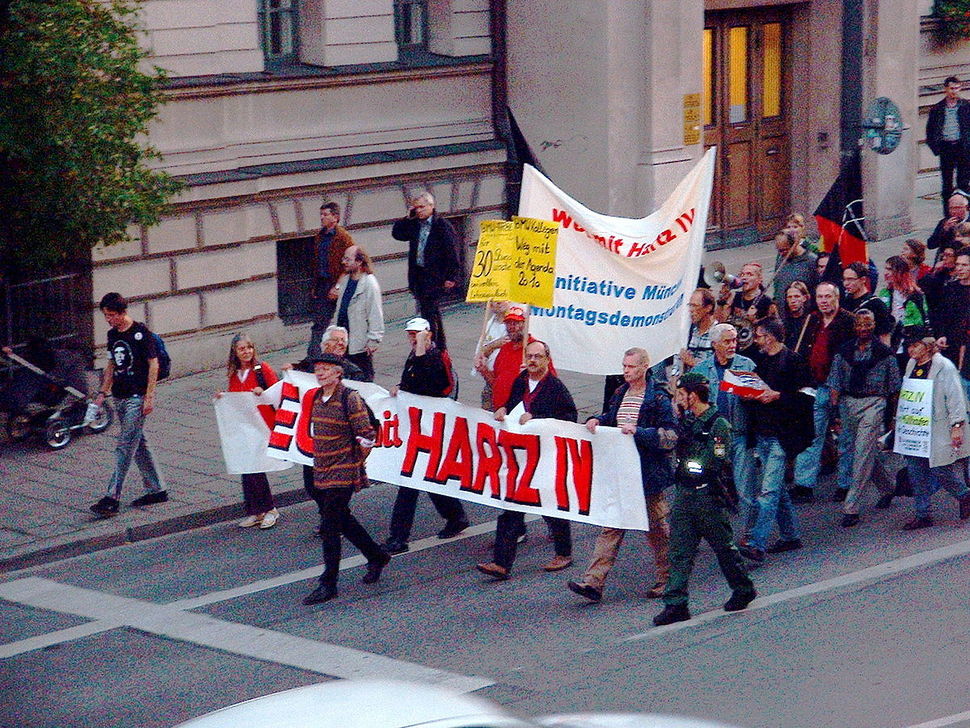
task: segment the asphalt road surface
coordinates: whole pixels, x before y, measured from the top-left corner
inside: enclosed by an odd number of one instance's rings
[[[509,582],[491,582],[473,569],[476,562],[489,560],[496,511],[472,505],[473,528],[457,539],[441,542],[433,536],[442,524],[422,495],[411,552],[395,557],[376,586],[361,585],[362,561],[347,544],[338,600],[311,608],[300,604],[321,570],[319,543],[311,534],[315,516],[309,504],[288,508],[274,530],[239,530],[233,522],[95,553],[2,577],[0,590],[0,726],[7,728],[131,726],[167,726],[225,705],[292,687],[338,678],[391,677],[439,684],[489,698],[522,715],[596,710],[667,712],[718,720],[747,728],[923,728],[970,725],[970,528],[957,521],[953,498],[936,496],[936,528],[904,534],[899,527],[911,514],[911,501],[901,498],[889,511],[869,511],[860,526],[842,530],[833,504],[823,502],[801,507],[806,548],[772,558],[752,572],[760,596],[745,613],[727,614],[719,609],[729,593],[710,552],[703,546],[692,579],[692,621],[657,630],[650,621],[662,606],[644,596],[655,578],[643,535],[630,533],[600,604],[588,604],[565,589],[565,580],[578,578],[592,549],[596,528],[574,525],[576,566],[552,575],[540,569],[553,553],[542,521],[533,521]],[[394,490],[382,484],[355,496],[354,510],[374,536],[383,539]]]

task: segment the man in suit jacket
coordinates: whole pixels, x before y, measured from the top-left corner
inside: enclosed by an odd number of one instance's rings
[[[441,297],[456,286],[462,278],[459,247],[460,241],[456,231],[448,221],[436,213],[434,197],[429,193],[422,193],[411,200],[408,215],[394,223],[391,234],[395,239],[408,242],[408,286],[417,303],[420,316],[430,322],[435,342],[439,348],[446,349],[446,344],[439,304]]]
[[[324,202],[320,209],[321,228],[313,240],[313,263],[314,285],[311,295],[311,304],[314,316],[310,339],[307,350],[307,357],[314,357],[320,354],[320,345],[324,334],[331,323],[336,307],[336,284],[343,272],[342,258],[347,249],[354,245],[352,237],[339,223],[341,211],[339,205],[334,202]]]
[[[926,141],[932,152],[940,158],[940,169],[942,180],[941,194],[945,216],[947,213],[947,203],[953,190],[953,176],[955,170],[958,189],[965,191],[970,184],[970,102],[960,97],[962,83],[958,78],[951,76],[944,81],[944,98],[930,109],[926,130]]]

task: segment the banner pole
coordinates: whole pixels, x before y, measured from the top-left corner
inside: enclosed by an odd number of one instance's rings
[[[531,318],[531,311],[530,308],[525,316],[522,349],[522,367],[524,368],[526,364],[526,351],[529,341],[529,325]]]

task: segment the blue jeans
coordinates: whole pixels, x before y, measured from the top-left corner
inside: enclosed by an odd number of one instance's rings
[[[732,440],[732,462],[734,479],[740,502],[741,518],[744,525],[744,535],[749,534],[753,528],[757,519],[758,507],[757,499],[758,493],[758,483],[756,477],[756,465],[753,450],[747,448],[747,435],[735,433]]]
[[[941,488],[945,489],[956,498],[961,498],[967,495],[970,491],[957,475],[955,470],[956,464],[934,467],[929,467],[929,460],[925,458],[906,456],[906,465],[909,478],[913,488],[914,502],[917,517],[930,517],[930,498]]]
[[[143,406],[144,400],[142,396],[136,395],[122,399],[116,398],[116,411],[119,419],[120,429],[115,452],[116,460],[115,469],[108,486],[107,496],[120,500],[123,484],[133,457],[142,475],[146,491],[150,493],[162,491],[165,487],[156,467],[153,457],[143,433],[144,419]]]
[[[761,550],[765,550],[768,538],[777,519],[780,537],[785,540],[793,540],[799,538],[797,516],[784,483],[786,456],[778,438],[758,435],[756,445],[762,467],[761,486],[757,501],[758,507],[758,515],[750,536],[751,545]]]
[[[821,463],[821,457],[833,410],[831,402],[831,389],[824,384],[817,387],[814,408],[814,418],[815,438],[810,446],[795,458],[794,484],[801,487],[812,488],[816,487]],[[838,487],[848,489],[851,483],[852,463],[852,447],[854,440],[852,433],[843,431],[838,437]]]

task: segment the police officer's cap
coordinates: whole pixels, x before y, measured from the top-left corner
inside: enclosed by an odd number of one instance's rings
[[[683,388],[693,390],[701,386],[710,387],[707,378],[703,375],[697,372],[687,372],[681,376],[678,382],[678,388]]]

